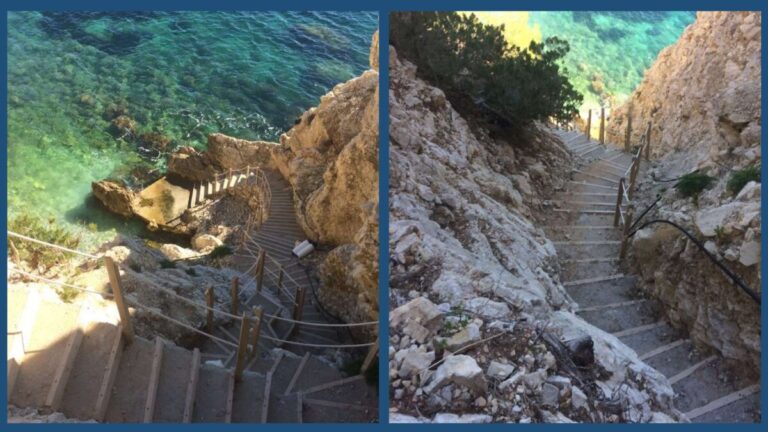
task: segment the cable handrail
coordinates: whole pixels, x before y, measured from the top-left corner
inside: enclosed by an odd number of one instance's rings
[[[659,223],[671,225],[683,233],[687,237],[716,265],[737,285],[759,305],[761,301],[761,295],[747,285],[732,271],[724,265],[710,252],[705,248],[703,244],[685,229],[679,225],[671,221],[664,219],[654,219],[642,225],[628,234],[626,238],[630,238],[633,236],[639,231],[648,226]]]
[[[99,259],[100,257],[95,255],[62,246],[40,240],[11,231],[7,229],[7,235],[49,247],[59,250],[71,253],[90,259]]]

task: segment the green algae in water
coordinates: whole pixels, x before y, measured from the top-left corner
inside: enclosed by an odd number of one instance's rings
[[[248,139],[276,140],[304,110],[317,104],[319,98],[334,86],[367,70],[370,39],[378,24],[374,13],[168,12],[134,13],[94,12],[10,12],[8,16],[8,215],[27,214],[54,219],[70,229],[82,232],[83,246],[92,245],[119,232],[140,233],[144,224],[128,221],[105,212],[90,194],[90,183],[105,178],[117,178],[138,186],[164,172],[165,155],[128,137],[118,139],[110,133],[111,108],[120,107],[138,125],[136,135],[156,133],[170,138],[169,151],[184,144],[204,150],[208,133],[221,132]],[[86,227],[97,226],[96,233]]]

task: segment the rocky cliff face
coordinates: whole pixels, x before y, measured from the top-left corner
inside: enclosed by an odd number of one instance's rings
[[[660,194],[662,198],[657,207],[645,220],[657,218],[668,219],[685,227],[705,243],[707,249],[740,275],[751,288],[760,291],[760,183],[752,182],[735,194],[725,186],[737,170],[760,165],[761,17],[759,12],[700,12],[695,22],[684,33],[678,42],[661,53],[628,103],[613,112],[607,135],[622,143],[624,127],[630,115],[634,126],[633,142],[637,142],[647,123],[652,121],[652,166],[640,177],[638,209],[642,209]],[[739,361],[759,371],[760,355],[760,308],[734,285],[687,239],[670,227],[656,225],[639,232],[633,243],[633,262],[648,292],[662,300],[673,323],[690,331],[691,336],[700,346],[713,348],[727,358]],[[673,182],[658,182],[653,179],[673,179],[697,169],[714,178],[712,186],[701,193],[697,201],[682,197],[672,188]]]
[[[295,126],[280,138],[280,145],[272,150],[274,164],[293,187],[295,205],[299,221],[307,236],[314,242],[334,248],[321,265],[322,285],[318,293],[321,301],[330,312],[348,321],[367,321],[378,317],[378,80],[378,36],[374,35],[370,57],[372,69],[349,81],[338,85],[321,98],[319,105],[305,112]]]
[[[389,369],[391,384],[391,422],[469,422],[672,421],[677,414],[671,406],[672,391],[665,378],[639,360],[634,352],[612,336],[590,325],[571,312],[574,305],[559,281],[556,249],[533,219],[547,196],[568,179],[569,162],[563,144],[543,128],[533,127],[527,137],[516,141],[491,138],[488,132],[467,123],[453,108],[442,91],[416,78],[416,67],[398,56],[390,46],[390,231],[391,295]],[[594,374],[588,378],[567,372],[567,350],[562,343],[574,344],[586,335],[593,345],[572,349],[582,353]],[[617,409],[598,401],[611,400],[624,407]],[[443,354],[445,361],[430,368]]]

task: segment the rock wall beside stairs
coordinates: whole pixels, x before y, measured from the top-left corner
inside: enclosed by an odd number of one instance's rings
[[[608,130],[609,135],[623,142],[623,125],[630,111],[634,125],[633,142],[637,141],[646,123],[652,120],[652,164],[639,179],[638,210],[642,210],[661,194],[659,205],[645,219],[668,219],[685,227],[728,267],[736,272],[753,290],[761,291],[760,266],[760,183],[749,183],[735,196],[725,188],[733,171],[760,164],[761,17],[759,12],[699,12],[696,21],[686,30],[677,43],[662,52],[628,102],[613,113]],[[754,371],[760,371],[760,308],[727,279],[688,239],[671,227],[656,225],[639,232],[632,243],[632,265],[646,291],[663,302],[672,323],[689,331],[693,340],[701,347],[712,348],[727,358],[745,364]],[[714,178],[713,185],[698,197],[698,202],[680,196],[673,187],[674,182],[657,182],[653,179],[673,179],[697,169]]]
[[[298,221],[310,241],[333,248],[320,267],[321,285],[318,295],[324,307],[346,321],[370,321],[378,318],[378,81],[378,36],[374,35],[370,56],[372,68],[361,75],[335,87],[320,99],[319,105],[306,111],[295,126],[281,137],[279,146],[271,150],[275,165],[292,186]]]
[[[592,326],[572,312],[574,304],[559,281],[556,249],[534,218],[545,209],[543,201],[570,178],[568,155],[562,142],[544,128],[534,126],[519,141],[492,139],[487,131],[471,125],[454,110],[442,91],[416,77],[416,66],[401,58],[390,46],[390,296],[391,300],[389,361],[391,420],[401,422],[560,422],[675,421],[679,416],[672,406],[673,391],[663,376],[639,360],[636,354],[616,338]],[[566,376],[566,361],[555,358],[557,349],[543,340],[544,332],[561,342],[587,336],[593,341],[594,360],[585,376]],[[469,348],[433,369],[429,367],[442,353],[452,353],[464,347]],[[612,408],[596,401],[620,401]]]

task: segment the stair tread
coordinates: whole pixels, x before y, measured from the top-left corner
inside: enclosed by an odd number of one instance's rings
[[[227,414],[227,402],[230,374],[228,370],[215,366],[207,365],[203,362],[200,367],[198,382],[198,387],[199,391],[196,392],[193,414],[193,422],[198,423],[207,423],[224,422]]]
[[[186,392],[192,366],[192,352],[177,346],[165,343],[162,361],[153,422],[181,422],[184,413]]]
[[[144,418],[144,411],[147,395],[147,391],[150,378],[149,373],[152,367],[154,348],[154,343],[135,336],[133,341],[124,348],[108,405],[105,420],[111,423],[128,423],[142,422]]]
[[[238,423],[261,423],[264,403],[266,378],[265,375],[244,371],[242,382],[236,383],[234,394],[232,412],[232,421]]]
[[[683,412],[687,412],[695,408],[705,405],[714,400],[739,390],[750,385],[752,383],[732,375],[724,368],[723,359],[716,359],[703,366],[684,379],[673,385],[673,387],[677,395],[675,403],[676,407]]]

